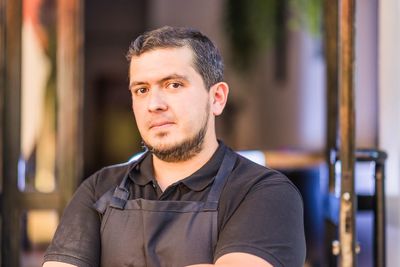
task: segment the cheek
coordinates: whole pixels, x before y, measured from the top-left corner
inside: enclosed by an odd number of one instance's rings
[[[193,102],[191,105],[187,105],[186,114],[186,119],[194,125],[198,124],[202,124],[210,111],[210,106],[207,101],[197,99],[197,102]]]
[[[143,126],[144,121],[144,117],[142,113],[141,115],[141,109],[139,107],[132,105],[132,109],[135,120],[138,128],[141,129]]]

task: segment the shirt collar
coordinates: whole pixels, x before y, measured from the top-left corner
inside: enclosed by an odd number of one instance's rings
[[[225,152],[225,145],[219,140],[219,145],[217,149],[212,156],[208,162],[195,172],[191,175],[175,183],[177,184],[182,183],[186,186],[193,191],[200,191],[207,187],[213,180],[218,171],[223,159]],[[137,164],[135,168],[129,173],[130,177],[135,184],[143,186],[147,184],[155,181],[154,174],[153,164],[152,159],[152,153],[147,152],[142,161]]]

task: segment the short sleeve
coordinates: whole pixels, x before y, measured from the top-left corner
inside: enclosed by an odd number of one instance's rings
[[[264,179],[255,184],[220,231],[215,252],[215,260],[227,253],[238,252],[248,253],[263,258],[271,264],[275,266],[288,266],[299,267],[304,265],[306,251],[303,218],[303,205],[301,196],[297,189],[288,181],[283,180],[271,181]]]
[[[92,207],[95,200],[94,186],[95,175],[85,180],[79,187],[68,205],[65,209],[52,241],[45,254],[44,261],[55,261],[67,263],[83,267],[96,267],[99,265],[100,245],[100,217],[96,210]]]

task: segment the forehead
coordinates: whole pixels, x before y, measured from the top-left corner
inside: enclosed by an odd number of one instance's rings
[[[130,64],[130,79],[134,78],[138,76],[144,76],[152,74],[157,74],[175,72],[191,69],[194,71],[193,64],[193,53],[191,49],[187,47],[180,47],[178,48],[161,48],[147,51],[140,55],[132,57]]]

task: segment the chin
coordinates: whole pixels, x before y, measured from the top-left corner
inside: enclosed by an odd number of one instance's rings
[[[172,140],[168,136],[168,134],[163,134],[162,136],[158,135],[155,137],[149,139],[144,143],[148,144],[153,147],[162,150],[171,148],[177,145],[179,145],[179,141],[175,140],[176,139]]]

